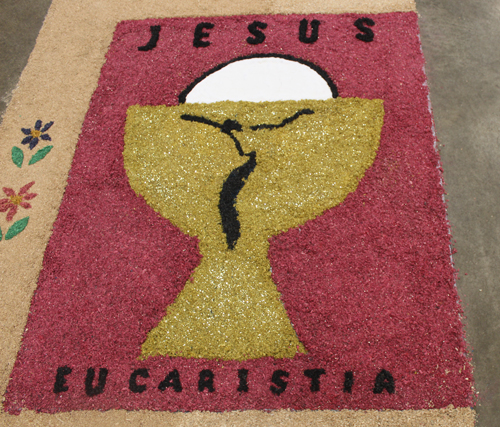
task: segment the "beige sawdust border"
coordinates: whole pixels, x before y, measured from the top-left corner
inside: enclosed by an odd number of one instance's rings
[[[285,13],[380,13],[398,11],[415,11],[414,0],[318,0],[314,2],[306,0],[206,0],[166,1],[162,0],[53,0],[36,44],[0,126],[0,185],[17,189],[31,181],[37,182],[30,190],[38,194],[32,209],[26,212],[30,217],[29,227],[14,240],[0,244],[0,395],[4,394],[20,343],[44,254],[63,194],[74,151],[91,96],[96,88],[99,74],[116,25],[121,20],[171,17]],[[269,413],[254,411],[221,413],[177,413],[142,411],[110,411],[106,412],[80,411],[50,415],[24,411],[19,417],[0,413],[0,425],[18,426],[31,425],[72,425],[76,426],[97,425],[101,426],[114,425],[239,426],[269,425],[284,426],[306,425],[353,426],[418,426],[469,427],[474,425],[475,413],[471,408],[448,408],[439,410],[401,411],[276,411]],[[54,151],[41,162],[29,167],[17,168],[10,159],[12,147],[20,142],[20,128],[33,126],[37,119],[56,122],[50,131],[55,147]],[[5,233],[7,223],[2,215],[0,226]]]

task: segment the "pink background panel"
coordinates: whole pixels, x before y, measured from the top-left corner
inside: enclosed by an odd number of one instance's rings
[[[464,343],[454,271],[450,259],[449,234],[431,118],[415,13],[363,15],[375,20],[373,42],[359,41],[354,23],[361,15],[257,16],[162,19],[123,22],[118,24],[82,129],[61,208],[45,256],[21,348],[8,388],[4,409],[15,414],[24,408],[47,412],[81,409],[227,410],[291,408],[296,409],[422,409],[471,405],[471,371]],[[273,275],[292,323],[309,353],[290,360],[259,359],[240,362],[158,357],[143,361],[137,360],[148,331],[158,323],[200,260],[196,239],[188,237],[154,212],[130,187],[123,167],[123,136],[127,108],[132,105],[177,105],[180,92],[206,71],[233,58],[257,53],[286,54],[309,61],[324,69],[337,86],[341,97],[384,99],[385,116],[379,153],[355,192],[341,204],[316,219],[272,239],[269,253]],[[84,378],[89,367],[109,369],[105,392],[90,398],[85,393]],[[303,18],[320,20],[318,42],[306,45],[298,40],[299,23]],[[396,393],[373,394],[375,376],[384,368],[395,378]],[[193,31],[199,22],[212,22],[208,48],[193,48]],[[270,392],[272,372],[279,368],[290,373],[287,389],[279,397]],[[247,44],[248,26],[255,20],[267,23],[266,40],[258,45]],[[149,378],[138,378],[148,388],[141,394],[129,390],[129,374],[140,367],[149,369]],[[158,390],[158,385],[173,368],[179,370],[183,391]],[[203,369],[211,369],[215,376],[215,392],[197,391],[198,374]],[[68,392],[53,393],[57,367],[69,366],[73,372],[66,377]],[[319,391],[311,392],[303,370],[325,368]],[[137,50],[150,39],[150,25],[162,25],[157,48],[146,53]],[[238,393],[237,369],[248,369],[249,392]],[[352,393],[343,392],[344,372],[354,372]]]

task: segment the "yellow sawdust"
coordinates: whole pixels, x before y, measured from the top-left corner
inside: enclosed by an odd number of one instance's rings
[[[325,101],[227,102],[173,106],[133,106],[128,109],[125,138],[124,161],[131,186],[154,209],[190,236],[198,236],[202,261],[156,328],[150,331],[142,347],[142,358],[159,355],[214,359],[243,360],[271,356],[277,358],[293,357],[298,351],[305,352],[291,324],[271,276],[270,264],[267,255],[270,237],[300,225],[342,202],[348,194],[354,191],[366,170],[373,163],[379,143],[384,111],[381,100],[343,99],[338,98]],[[232,131],[246,154],[255,151],[257,164],[237,197],[236,205],[241,234],[233,250],[228,249],[226,236],[223,232],[218,205],[223,184],[233,170],[248,161],[249,157],[240,155],[231,137],[214,126],[180,119],[183,114],[198,116],[221,124],[230,119],[242,124],[242,131]],[[262,124],[278,124],[304,109],[311,109],[315,114],[305,114],[280,128],[252,130],[251,126]]]

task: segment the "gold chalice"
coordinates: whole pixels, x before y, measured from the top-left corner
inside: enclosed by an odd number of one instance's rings
[[[156,211],[187,234],[198,238],[202,260],[158,325],[150,331],[142,347],[142,358],[159,355],[209,359],[242,360],[264,357],[289,358],[305,350],[291,324],[272,278],[268,256],[269,238],[303,224],[342,202],[348,194],[354,191],[367,168],[372,165],[378,148],[384,112],[382,101],[352,98],[325,100],[280,101],[272,102],[219,102],[207,104],[186,104],[175,106],[133,106],[128,109],[125,133],[124,163],[131,186]]]

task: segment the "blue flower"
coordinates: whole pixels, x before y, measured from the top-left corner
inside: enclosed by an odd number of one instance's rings
[[[42,121],[37,119],[34,129],[30,129],[24,128],[21,129],[24,134],[29,136],[23,139],[22,144],[29,144],[30,150],[34,148],[38,143],[40,139],[47,141],[51,141],[51,137],[47,134],[44,133],[52,126],[54,122],[48,122],[42,129]]]

